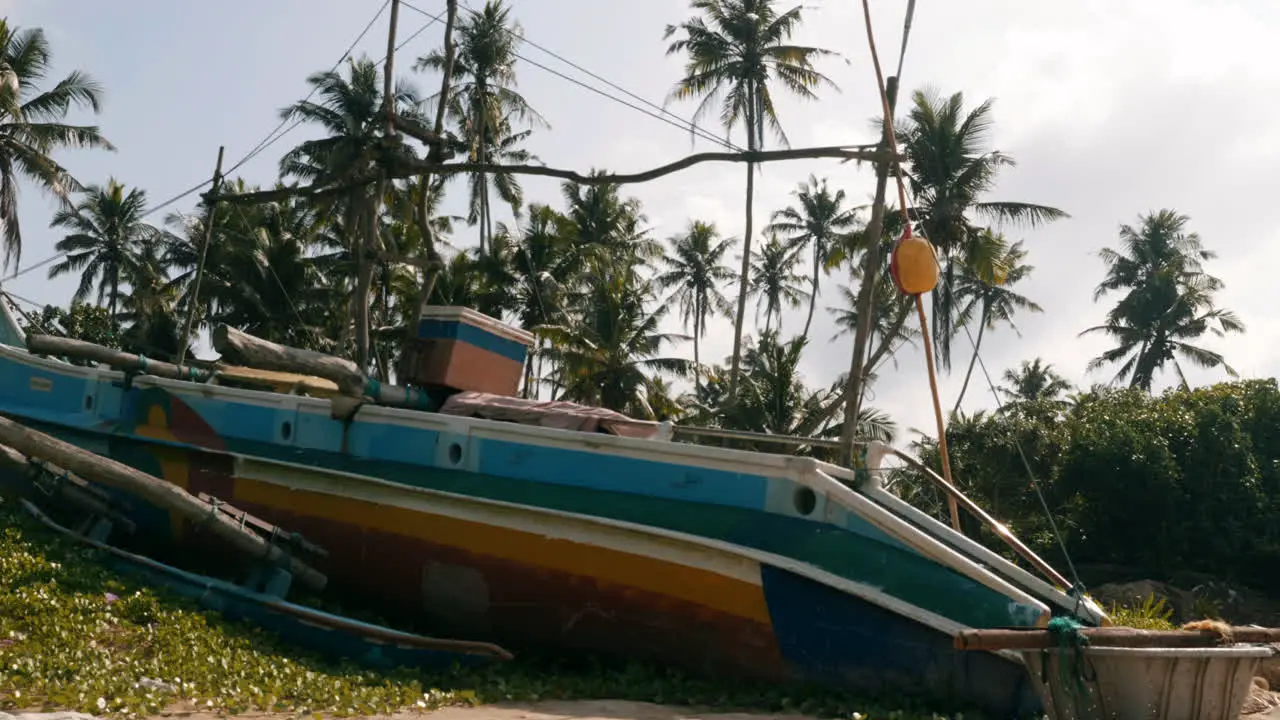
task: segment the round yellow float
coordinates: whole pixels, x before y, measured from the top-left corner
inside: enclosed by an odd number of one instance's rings
[[[926,238],[912,234],[908,231],[898,242],[891,254],[890,272],[896,286],[904,294],[914,296],[929,292],[935,288],[939,279],[939,270],[933,246]]]

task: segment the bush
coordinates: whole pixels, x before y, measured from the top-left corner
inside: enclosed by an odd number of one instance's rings
[[[954,474],[958,484],[1049,559],[1061,557],[1016,446],[1020,443],[1075,562],[1127,566],[1143,577],[1166,578],[1179,571],[1196,571],[1272,591],[1280,591],[1280,579],[1267,571],[1280,561],[1280,388],[1274,380],[1252,380],[1151,396],[1136,390],[1103,390],[1082,394],[1067,408],[1027,404],[1003,413],[956,419],[948,432]],[[936,460],[935,447],[921,449],[927,460]]]

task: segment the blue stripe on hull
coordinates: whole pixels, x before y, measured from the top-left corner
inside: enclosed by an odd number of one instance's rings
[[[1042,707],[1023,666],[993,654],[955,650],[952,637],[855,597],[787,571],[769,566],[761,566],[762,582],[775,633],[784,657],[804,679],[861,690],[885,698],[911,693],[952,705],[977,707],[1002,719],[1039,714]]]

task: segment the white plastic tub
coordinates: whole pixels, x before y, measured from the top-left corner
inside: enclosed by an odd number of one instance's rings
[[[1261,661],[1277,652],[1273,647],[1264,645],[1205,648],[1085,648],[1079,660],[1082,681],[1076,682],[1076,650],[1023,651],[1024,660],[1048,717],[1058,720],[1235,720],[1239,715]],[[1066,673],[1061,672],[1061,661],[1068,663]]]

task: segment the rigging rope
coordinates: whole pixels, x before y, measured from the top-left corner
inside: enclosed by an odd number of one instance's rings
[[[1047,518],[1053,535],[1067,563],[1071,581],[1075,584],[1067,591],[1077,599],[1073,613],[1077,614],[1086,589],[1071,558],[1064,540],[1020,441],[1015,433],[1012,437],[1020,460],[1027,473],[1030,483]],[[1003,412],[1005,407],[1000,398],[999,393],[978,350],[977,342],[966,324],[962,326],[974,350],[975,358],[993,396],[998,411]]]

